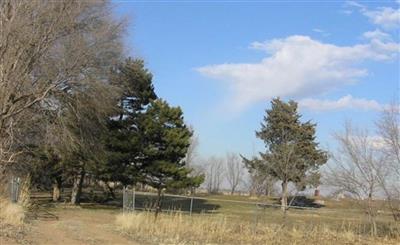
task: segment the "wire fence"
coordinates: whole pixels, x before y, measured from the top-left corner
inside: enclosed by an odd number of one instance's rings
[[[191,216],[196,214],[207,215],[215,217],[223,217],[224,219],[245,221],[255,225],[276,224],[295,224],[301,226],[305,224],[323,224],[335,225],[335,227],[341,227],[346,224],[355,224],[365,228],[364,224],[369,221],[364,209],[360,206],[347,205],[344,209],[340,200],[336,203],[329,202],[329,207],[325,207],[323,199],[301,196],[296,196],[288,200],[287,212],[282,212],[282,207],[279,203],[279,198],[272,198],[258,199],[254,201],[248,199],[250,197],[221,195],[211,196],[191,196],[167,194],[161,195],[161,212],[168,213],[185,213]],[[157,208],[157,193],[136,191],[133,189],[123,189],[123,212],[147,211],[154,212]],[[391,215],[389,211],[383,207],[377,207],[378,211],[377,221],[386,223],[391,220]]]
[[[237,210],[241,212],[241,213],[251,211],[255,213],[265,212],[267,208],[273,208],[278,209],[282,207],[280,204],[269,203],[265,202],[255,202],[239,200],[229,200],[217,198],[188,196],[168,194],[162,194],[161,199],[161,211],[189,213],[191,215],[194,213],[217,213],[221,206],[221,202],[226,203],[222,206],[230,206],[232,211]],[[149,192],[139,192],[134,189],[123,188],[123,212],[132,212],[136,210],[154,211],[156,209],[157,201],[157,194]],[[314,204],[314,207],[309,207],[293,205],[289,204],[288,209],[317,210],[319,206]],[[295,202],[297,205],[299,202]]]
[[[292,198],[288,200],[291,205],[287,208],[290,210],[287,215],[283,215],[278,197],[258,197],[255,200],[248,196],[230,195],[210,195],[198,193],[197,196],[165,194],[162,194],[161,211],[174,217],[176,213],[179,219],[186,216],[194,222],[215,222],[219,225],[232,224],[238,224],[245,229],[252,229],[256,235],[259,227],[266,227],[271,224],[273,229],[288,225],[288,226],[299,227],[307,226],[311,229],[315,225],[320,225],[340,229],[350,229],[356,232],[361,231],[366,234],[369,230],[367,213],[363,209],[346,200],[333,200],[321,198],[307,197],[295,197],[295,201],[291,202]],[[104,202],[104,205],[113,205],[113,208],[123,208],[123,213],[131,213],[136,212],[141,215],[156,211],[157,209],[157,193],[151,192],[144,192],[129,188],[124,188],[121,193],[120,189],[116,193],[116,199],[111,202]],[[382,229],[388,226],[392,219],[387,209],[382,209],[384,212],[379,212],[377,217]],[[326,207],[321,201],[319,205],[311,206],[324,199],[326,203]],[[105,194],[98,191],[97,195]],[[186,214],[181,217],[180,213]],[[17,185],[18,181],[13,182]]]
[[[138,192],[133,189],[129,189],[123,188],[123,212],[132,212],[136,210],[152,211],[156,210],[157,202],[157,194],[153,193],[145,192]],[[199,199],[192,196],[185,196],[177,195],[163,194],[161,197],[161,211],[186,212],[190,214],[200,211],[198,206],[195,208],[195,199]]]

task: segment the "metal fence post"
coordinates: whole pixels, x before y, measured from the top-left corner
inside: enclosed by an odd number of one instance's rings
[[[255,204],[254,217],[254,226],[253,230],[254,228],[253,232],[256,233],[258,220],[258,208],[257,204]]]
[[[124,185],[123,190],[123,213],[125,213],[125,208],[126,202],[125,198],[126,200],[126,188]]]
[[[20,183],[21,181],[19,177],[16,178],[17,182],[15,194],[15,199],[17,203],[19,199],[20,187]]]
[[[193,200],[194,200],[193,196],[191,197],[190,208],[190,217],[192,214],[193,204]]]
[[[11,202],[15,202],[14,199],[14,179],[12,175],[10,185],[10,196]]]
[[[16,203],[18,201],[19,195],[19,191],[20,179],[21,178],[12,176],[11,178],[10,189],[10,196],[11,202]]]
[[[132,200],[132,209],[134,213],[135,211],[135,189],[133,186],[132,193],[132,197],[133,195]]]

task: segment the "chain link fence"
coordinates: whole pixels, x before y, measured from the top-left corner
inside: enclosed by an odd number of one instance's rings
[[[138,192],[133,189],[123,188],[123,212],[132,212],[136,210],[152,211],[156,210],[157,202],[157,194],[148,192]],[[190,215],[194,212],[205,212],[205,208],[201,209],[201,206],[198,198],[193,197],[189,196],[173,195],[169,194],[163,194],[161,197],[161,211],[176,212],[182,212],[189,213]]]
[[[254,225],[254,230],[258,227],[271,224],[290,225],[296,225],[300,226],[309,225],[327,224],[332,227],[341,228],[345,225],[357,229],[368,229],[368,218],[361,207],[349,207],[344,209],[322,208],[325,206],[323,200],[301,196],[297,196],[290,202],[286,212],[282,212],[279,202],[279,198],[265,198],[265,200],[257,199],[253,201],[247,197],[219,195],[211,196],[187,196],[181,195],[163,194],[161,197],[161,212],[168,213],[185,213],[189,215],[195,215],[199,214],[203,215],[223,218],[224,220],[246,222]],[[123,189],[123,212],[145,211],[154,212],[157,208],[157,193],[136,191],[133,189]],[[390,214],[386,211],[380,211],[378,219],[381,223],[391,219]]]
[[[19,177],[11,176],[10,181],[10,196],[11,202],[15,203],[18,202],[20,192],[21,180]]]
[[[307,197],[308,196],[295,196],[289,199],[289,205],[286,212],[282,212],[282,208],[279,198],[259,198],[252,200],[248,197],[238,196],[217,195],[205,196],[187,196],[181,195],[163,194],[161,197],[161,212],[170,213],[185,213],[189,215],[201,214],[202,216],[209,215],[231,221],[238,221],[254,225],[254,230],[258,227],[262,227],[266,225],[272,224],[300,226],[311,225],[309,226],[324,224],[340,229],[347,227],[352,227],[355,231],[360,230],[368,231],[368,217],[361,206],[349,206],[345,208],[339,208],[341,201],[335,204],[331,200],[328,205],[339,205],[335,208],[324,208],[325,204],[323,199]],[[140,192],[133,189],[123,189],[123,212],[146,211],[154,212],[157,208],[157,194],[150,192]],[[377,222],[386,223],[392,219],[390,212],[384,206],[378,208]]]
[[[280,204],[268,202],[255,202],[239,200],[235,200],[220,198],[204,197],[186,196],[182,195],[162,194],[161,199],[161,212],[180,212],[187,213],[191,215],[194,213],[209,214],[222,213],[234,217],[243,217],[244,215],[252,220],[250,221],[258,222],[267,219],[275,219],[270,215],[278,209],[282,209]],[[139,192],[134,189],[123,188],[123,212],[132,212],[136,210],[145,211],[155,211],[157,206],[157,194],[149,192]],[[299,201],[289,206],[289,209],[296,210],[305,210],[314,211],[318,210],[318,206],[309,207],[305,207],[301,201]],[[299,206],[294,205],[300,203]]]

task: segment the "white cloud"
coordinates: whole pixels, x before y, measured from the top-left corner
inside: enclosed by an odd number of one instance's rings
[[[384,138],[378,135],[368,135],[368,133],[364,136],[366,136],[365,141],[366,139],[367,146],[373,149],[378,150],[384,149],[388,147],[388,145]],[[364,139],[362,136],[360,140],[360,136],[361,135],[351,135],[350,138],[355,144],[359,144],[358,142],[361,140],[365,140]]]
[[[320,111],[341,110],[348,109],[369,110],[373,110],[377,111],[382,110],[385,106],[380,104],[374,100],[369,100],[362,98],[353,98],[350,94],[336,100],[327,100],[313,99],[309,98],[300,100],[299,103],[300,108],[316,111]]]
[[[346,4],[347,6],[354,7],[358,8],[362,14],[368,18],[371,22],[386,29],[395,29],[400,27],[400,9],[397,8],[397,9],[389,7],[379,7],[375,9],[372,10],[363,5],[353,1],[348,1]]]
[[[391,36],[387,33],[380,31],[382,30],[377,29],[373,31],[370,31],[363,33],[363,37],[367,39],[373,40],[390,41],[392,40]]]
[[[312,28],[312,31],[320,34],[323,36],[325,36],[325,37],[330,35],[330,33],[324,30],[318,28],[314,28],[313,30]]]
[[[362,9],[363,9],[367,8],[363,5],[354,1],[347,1],[346,4],[348,6],[356,7]]]
[[[323,33],[324,31],[318,28],[314,28],[313,31],[319,33]]]
[[[388,145],[384,138],[381,138],[383,137],[377,135],[373,135],[368,137],[368,140],[372,148],[377,149],[383,149],[388,147]]]
[[[351,15],[353,12],[352,10],[344,9],[346,10],[341,10],[340,12],[347,15]]]
[[[391,29],[398,28],[400,25],[400,11],[399,9],[395,9],[388,7],[382,7],[375,10],[370,11],[368,10],[363,13],[363,14],[369,18],[374,24],[379,25],[387,29]]]
[[[205,66],[196,69],[202,74],[217,80],[225,81],[232,94],[229,104],[234,110],[241,110],[254,103],[270,99],[276,96],[302,97],[320,94],[342,85],[356,82],[358,78],[367,75],[367,70],[359,67],[360,62],[367,60],[385,60],[392,59],[397,53],[399,49],[399,44],[375,39],[367,43],[350,46],[338,46],[314,40],[307,36],[290,36],[283,39],[275,39],[264,42],[255,42],[251,44],[251,48],[264,51],[269,55],[257,63],[231,63]]]

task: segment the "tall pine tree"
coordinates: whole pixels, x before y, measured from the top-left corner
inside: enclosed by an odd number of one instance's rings
[[[121,182],[124,186],[136,183],[141,180],[141,176],[140,172],[142,163],[142,146],[141,142],[142,132],[138,129],[138,125],[150,102],[157,98],[152,82],[152,74],[145,68],[142,60],[133,59],[129,58],[118,66],[112,71],[111,83],[120,89],[119,111],[108,120],[108,133],[104,140],[107,151],[107,160],[103,166],[98,169],[98,177],[107,183],[112,181]]]
[[[144,68],[143,61],[129,59],[113,71],[112,83],[121,89],[121,93],[119,113],[110,118],[108,124],[109,131],[105,141],[107,152],[107,161],[98,171],[99,178],[106,182],[121,182],[124,186],[133,185],[138,182],[146,184],[158,190],[157,214],[161,207],[161,191],[166,188],[184,188],[190,186],[197,186],[201,184],[204,176],[189,177],[191,170],[187,168],[184,160],[189,146],[192,133],[183,120],[183,113],[179,107],[171,107],[164,101],[156,97],[152,83],[152,74]]]
[[[170,107],[167,102],[160,100],[155,100],[149,106],[146,113],[142,115],[143,119],[140,124],[139,129],[143,134],[142,142],[144,159],[142,167],[143,167],[144,183],[149,185],[158,190],[158,197],[156,205],[156,217],[161,208],[161,193],[164,188],[184,188],[193,186],[197,187],[203,182],[204,176],[196,176],[192,177],[188,174],[192,171],[186,167],[185,156],[190,145],[190,141],[192,134],[191,130],[185,125],[183,118],[183,113],[179,107]]]

